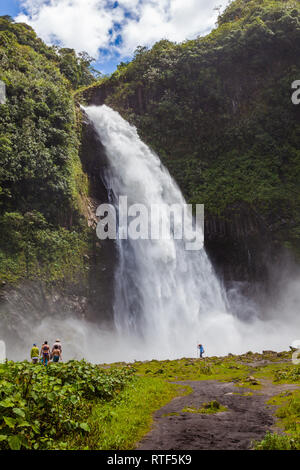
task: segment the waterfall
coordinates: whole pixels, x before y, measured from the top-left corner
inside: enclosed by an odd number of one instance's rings
[[[115,275],[115,284],[114,319],[117,330],[122,334],[142,337],[144,342],[151,345],[167,355],[190,351],[192,344],[195,349],[197,341],[205,342],[203,327],[203,322],[207,323],[209,317],[213,325],[221,314],[227,316],[225,294],[213,270],[204,248],[197,251],[187,251],[183,241],[172,238],[168,239],[146,240],[116,239],[119,260]],[[115,111],[104,105],[84,108],[98,135],[105,149],[108,162],[108,166],[103,177],[112,203],[116,205],[120,196],[127,196],[129,205],[140,203],[150,209],[151,205],[164,206],[174,204],[184,205],[185,201],[177,185],[156,154],[140,140],[136,130]]]
[[[64,360],[84,358],[95,363],[188,357],[195,357],[197,353],[196,344],[202,342],[208,356],[222,355],[267,349],[283,351],[300,337],[299,305],[300,301],[300,272],[291,272],[287,269],[282,274],[283,281],[278,283],[279,296],[276,302],[272,298],[269,305],[261,313],[253,311],[252,315],[244,315],[249,309],[249,303],[239,291],[226,295],[203,248],[197,251],[188,251],[183,240],[178,239],[174,236],[169,239],[117,239],[118,262],[115,272],[114,286],[115,296],[113,308],[114,329],[100,322],[96,324],[75,316],[60,306],[45,307],[45,300],[38,293],[34,299],[36,310],[24,312],[24,304],[15,301],[14,313],[0,316],[0,340],[4,339],[10,359],[21,360],[28,356],[28,346],[34,341],[41,345],[45,339],[53,341],[58,335],[64,344]],[[181,207],[185,202],[180,190],[157,156],[140,140],[135,128],[131,126],[117,113],[106,106],[84,108],[106,151],[107,167],[103,177],[112,204],[118,207],[118,196],[128,196],[128,206],[140,202],[146,207],[176,204]],[[28,286],[19,287],[20,299],[28,297]],[[0,342],[0,362],[4,352],[4,344]],[[175,217],[173,224],[174,235],[178,226]],[[157,224],[159,225],[166,215],[163,211]],[[125,228],[125,221],[120,221],[120,229]],[[235,315],[230,311],[233,302]],[[99,297],[99,311],[102,303]]]

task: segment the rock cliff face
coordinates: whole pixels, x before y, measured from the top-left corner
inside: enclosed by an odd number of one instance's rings
[[[228,212],[225,218],[219,218],[215,216],[210,216],[205,219],[205,240],[206,248],[217,270],[221,275],[225,282],[230,281],[245,281],[249,282],[266,281],[268,276],[267,270],[268,262],[272,249],[270,245],[270,234],[257,214],[251,213],[249,209],[244,206]]]
[[[112,322],[112,309],[114,285],[114,270],[117,257],[114,240],[106,240],[100,241],[96,235],[96,227],[97,223],[96,210],[99,204],[108,202],[108,196],[107,191],[102,179],[107,163],[105,152],[103,146],[98,137],[93,127],[83,114],[83,116],[80,156],[84,172],[88,175],[89,183],[89,191],[90,211],[89,224],[92,229],[91,234],[91,251],[88,262],[89,268],[89,275],[88,284],[89,288],[88,295],[90,305],[92,313],[90,319],[98,321],[100,318],[102,322]]]

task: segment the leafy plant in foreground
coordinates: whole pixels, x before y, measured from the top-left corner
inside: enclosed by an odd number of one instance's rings
[[[66,435],[72,433],[84,433],[89,432],[89,427],[86,421],[91,411],[93,401],[98,400],[106,401],[110,400],[120,392],[131,378],[132,372],[130,368],[104,370],[84,361],[73,361],[63,364],[51,364],[46,368],[41,365],[33,365],[26,362],[16,363],[10,361],[0,367],[0,449],[45,449],[55,447],[58,440],[60,441],[59,448],[64,446],[63,440]]]

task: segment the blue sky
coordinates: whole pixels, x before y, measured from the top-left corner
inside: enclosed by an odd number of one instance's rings
[[[17,15],[19,11],[19,2],[16,0],[1,0],[0,7],[0,15],[4,15],[7,14],[13,17]]]
[[[117,64],[131,58],[137,46],[145,46],[150,47],[160,39],[168,39],[172,41],[179,42],[207,34],[214,26],[218,14],[215,7],[226,4],[228,0],[85,0],[0,0],[0,15],[10,14],[16,21],[25,22],[31,25],[42,39],[48,44],[58,44],[62,46],[74,48],[78,52],[85,50],[95,59],[94,67],[104,73],[112,73],[116,68]]]

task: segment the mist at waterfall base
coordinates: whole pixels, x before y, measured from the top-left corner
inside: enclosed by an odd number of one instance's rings
[[[84,358],[94,363],[159,359],[171,359],[197,356],[197,344],[202,343],[207,356],[245,353],[250,350],[254,352],[269,349],[278,351],[285,350],[300,336],[300,317],[298,313],[300,302],[300,273],[286,271],[277,282],[277,298],[261,312],[237,290],[227,294],[216,276],[204,249],[197,251],[186,251],[183,240],[129,240],[116,240],[118,259],[115,275],[115,297],[113,309],[113,326],[109,328],[100,324],[96,325],[83,320],[57,314],[34,323],[28,318],[22,332],[22,343],[30,345],[33,341],[54,340],[59,336],[64,346],[64,359]],[[114,111],[104,105],[84,108],[85,113],[95,129],[105,149],[108,163],[103,179],[112,203],[117,206],[118,198],[124,195],[128,196],[128,204],[140,203],[148,207],[153,204],[185,204],[184,199],[178,187],[157,156],[139,139],[136,129]],[[25,353],[24,348],[16,345],[14,357]],[[99,299],[99,311],[101,311],[101,299]]]

